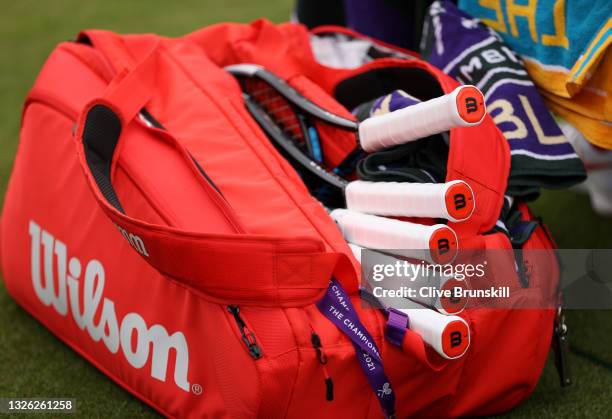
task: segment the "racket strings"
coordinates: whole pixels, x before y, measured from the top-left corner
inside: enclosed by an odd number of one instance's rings
[[[280,94],[272,87],[262,80],[254,79],[244,80],[244,89],[249,95],[266,113],[275,124],[295,143],[302,148],[305,146],[305,138],[299,118],[291,104]]]

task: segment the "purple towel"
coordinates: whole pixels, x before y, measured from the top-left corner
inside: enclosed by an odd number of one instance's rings
[[[509,142],[512,158],[507,194],[527,200],[536,199],[541,188],[566,188],[582,182],[586,176],[584,166],[554,120],[519,58],[501,39],[497,33],[460,10],[451,1],[439,1],[432,4],[425,20],[421,49],[424,58],[464,84],[474,84],[483,92],[488,111]]]

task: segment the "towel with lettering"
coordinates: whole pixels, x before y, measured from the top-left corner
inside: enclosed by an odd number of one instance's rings
[[[586,176],[584,166],[556,123],[524,67],[522,60],[506,45],[496,32],[460,10],[451,1],[437,1],[431,5],[425,22],[421,48],[424,58],[464,84],[473,84],[483,91],[488,112],[508,140],[511,151],[511,166],[507,194],[525,200],[533,200],[539,196],[541,188],[566,188],[582,182]]]

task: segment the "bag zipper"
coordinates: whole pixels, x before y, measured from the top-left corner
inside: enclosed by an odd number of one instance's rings
[[[554,324],[552,345],[554,353],[555,365],[559,376],[561,388],[572,384],[572,377],[569,363],[568,348],[569,350],[568,333],[568,329],[565,321],[565,317],[561,306],[559,306],[556,312]]]
[[[228,305],[227,308],[228,312],[232,314],[234,318],[239,330],[241,334],[241,339],[247,348],[250,355],[255,360],[259,359],[263,356],[263,352],[261,348],[257,342],[255,335],[252,330],[248,327],[242,318],[240,314],[240,308],[236,305]]]
[[[328,360],[327,356],[323,349],[320,337],[317,335],[311,325],[311,343],[316,352],[317,358],[322,367],[323,372],[326,391],[326,401],[333,401],[334,397],[333,383],[332,379],[329,375],[327,367],[326,367]]]

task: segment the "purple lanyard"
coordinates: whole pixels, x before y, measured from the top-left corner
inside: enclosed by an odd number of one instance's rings
[[[387,418],[393,418],[395,414],[395,396],[390,382],[385,374],[379,351],[373,339],[359,319],[347,294],[336,280],[332,279],[325,296],[316,304],[320,311],[330,320],[352,341],[360,364]]]

